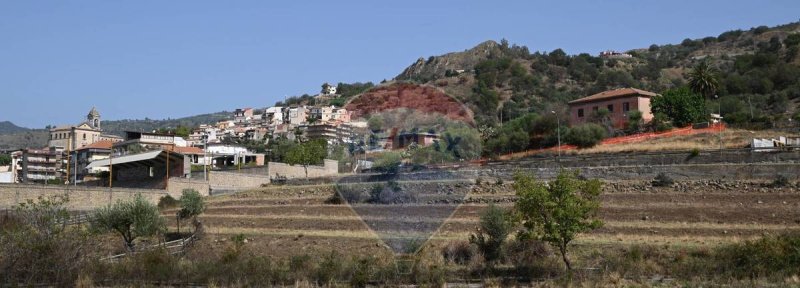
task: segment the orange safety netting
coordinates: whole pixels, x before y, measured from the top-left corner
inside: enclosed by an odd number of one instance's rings
[[[649,139],[662,138],[677,136],[682,136],[721,131],[725,130],[726,126],[723,124],[715,124],[709,127],[696,129],[690,127],[678,128],[663,132],[650,132],[618,137],[607,138],[600,142],[600,145],[608,145],[634,143],[644,141]],[[500,156],[498,159],[505,160],[533,155],[546,152],[557,152],[559,147],[555,146],[554,147],[511,153]],[[561,150],[564,151],[577,149],[577,146],[571,145],[561,145]],[[486,162],[483,159],[477,162]]]

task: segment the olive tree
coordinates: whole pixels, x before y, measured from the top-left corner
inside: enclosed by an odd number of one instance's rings
[[[155,235],[164,231],[165,227],[164,221],[161,217],[157,206],[147,201],[139,194],[132,200],[127,201],[119,200],[114,204],[100,208],[95,211],[92,226],[93,230],[100,232],[105,231],[112,231],[118,233],[123,239],[126,248],[133,253],[134,249],[134,240],[140,237],[146,237]]]
[[[595,219],[599,204],[602,182],[598,180],[583,180],[578,177],[578,173],[562,170],[554,180],[547,183],[536,180],[532,175],[516,174],[514,186],[518,198],[515,207],[521,219],[524,230],[520,233],[524,237],[533,238],[545,241],[558,249],[567,269],[571,274],[572,266],[566,254],[570,243],[579,234],[602,226],[602,221]]]
[[[322,164],[325,156],[327,156],[327,142],[323,140],[313,140],[296,145],[287,152],[286,159],[288,164],[293,165],[303,165],[306,180],[308,177],[308,165]]]
[[[197,191],[193,189],[182,189],[182,195],[180,199],[180,205],[181,209],[177,212],[178,224],[178,230],[180,233],[180,220],[192,218],[192,220],[196,220],[196,217],[204,212],[205,208],[205,203],[202,195]]]

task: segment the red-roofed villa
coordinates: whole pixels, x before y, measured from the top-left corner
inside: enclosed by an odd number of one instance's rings
[[[659,94],[634,88],[620,88],[599,93],[586,97],[574,100],[569,102],[569,122],[572,126],[595,121],[594,115],[600,109],[605,109],[609,111],[611,122],[616,129],[624,129],[628,121],[628,111],[639,110],[642,114],[642,120],[646,123],[652,120],[653,116],[650,107],[651,98]]]

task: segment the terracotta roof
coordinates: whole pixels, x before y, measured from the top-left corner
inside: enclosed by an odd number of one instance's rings
[[[651,92],[638,89],[634,88],[619,88],[621,89],[610,90],[599,93],[586,97],[578,99],[568,102],[570,104],[590,102],[598,101],[627,96],[631,96],[636,95],[644,97],[650,97],[657,96],[658,94]]]
[[[204,150],[198,147],[174,147],[174,152],[182,154],[186,154],[199,155],[204,154]]]
[[[101,140],[103,141],[98,141],[80,148],[75,150],[94,149],[106,149],[110,150],[112,148],[113,142],[110,140]]]

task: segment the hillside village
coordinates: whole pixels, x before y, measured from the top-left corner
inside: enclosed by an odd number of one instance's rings
[[[101,107],[90,107],[81,122],[30,130],[7,123],[3,135],[46,134],[46,144],[33,141],[0,151],[0,221],[3,230],[26,236],[0,238],[21,260],[6,270],[17,283],[57,286],[83,281],[109,286],[138,274],[131,285],[200,286],[204,283],[238,286],[388,286],[412,283],[437,286],[459,283],[499,286],[560,283],[564,279],[615,286],[729,282],[744,285],[778,282],[792,286],[800,283],[795,233],[800,231],[800,44],[800,22],[785,25],[724,32],[717,37],[686,39],[683,43],[623,51],[607,50],[594,54],[567,55],[564,51],[533,52],[504,40],[484,42],[471,49],[417,60],[393,79],[378,83],[323,83],[318,94],[291,97],[267,107],[218,107],[229,110],[188,120],[138,121],[115,121],[111,129]],[[68,277],[47,270],[39,284],[24,279],[40,261],[27,236],[65,253],[43,260],[70,268]],[[48,212],[41,227],[28,229],[18,224],[42,211]]]

